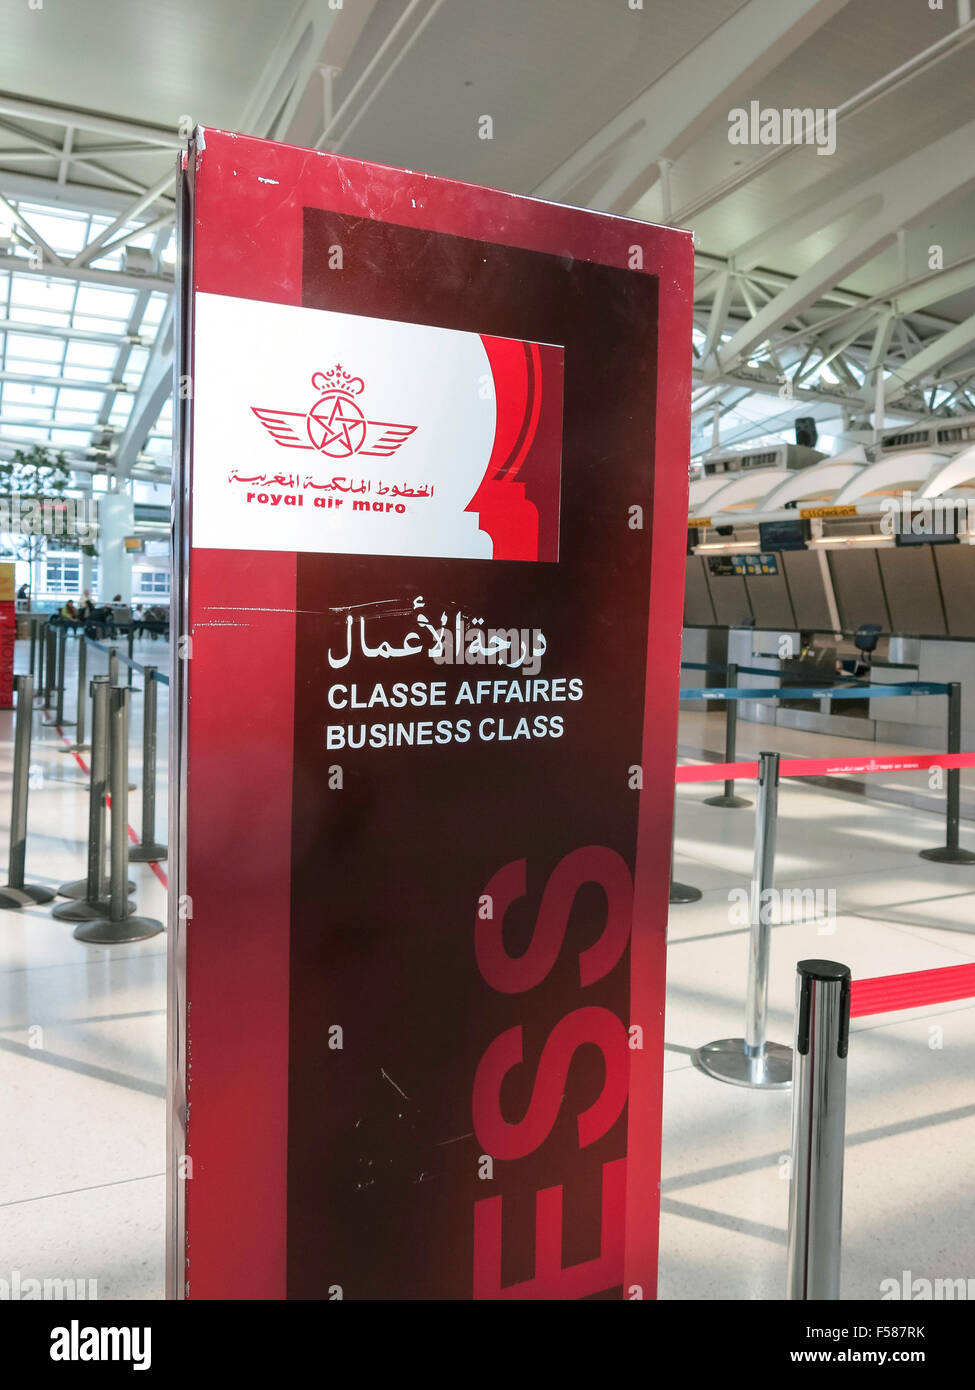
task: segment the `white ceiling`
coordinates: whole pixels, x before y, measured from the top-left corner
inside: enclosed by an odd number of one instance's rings
[[[956,0],[932,11],[925,0],[642,0],[529,0],[345,0],[199,0],[46,0],[36,11],[24,0],[0,0],[0,193],[35,222],[55,205],[74,217],[70,237],[92,236],[120,217],[113,239],[147,229],[134,243],[153,250],[153,263],[124,277],[120,247],[83,270],[129,295],[115,328],[140,338],[103,361],[110,378],[94,422],[115,424],[126,467],[159,451],[169,424],[165,416],[146,445],[164,364],[150,321],[131,326],[152,302],[157,322],[172,270],[161,260],[173,191],[160,182],[173,168],[183,118],[512,189],[665,221],[665,193],[654,160],[670,157],[670,218],[694,227],[699,251],[697,411],[724,411],[729,427],[758,437],[785,429],[794,414],[869,411],[873,390],[868,367],[878,317],[887,311],[894,288],[928,274],[929,246],[941,245],[946,266],[975,257],[975,150],[947,161],[937,143],[975,119],[975,44],[964,43],[899,86],[884,82],[893,71],[952,34],[960,23]],[[975,311],[975,273],[913,293],[883,353],[894,383],[907,380],[897,408],[917,414],[975,372],[975,333],[915,380],[910,358]],[[840,121],[835,155],[797,147],[749,178],[766,149],[729,144],[727,110],[733,105],[840,107],[875,82],[883,94]],[[70,379],[86,355],[66,332],[58,365],[49,332],[32,362],[18,305],[26,293],[25,244],[0,259],[0,291],[12,293],[10,316],[22,322],[0,372]],[[784,305],[794,276],[815,277],[827,256],[837,272],[770,327],[770,344],[735,353],[738,335],[770,296]],[[845,264],[842,250],[887,201],[903,204],[900,221]],[[804,377],[795,402],[776,400],[778,372],[817,361],[840,343],[825,376]],[[24,411],[12,409],[25,383],[4,379],[0,396],[0,448],[24,425]],[[856,340],[841,346],[858,322],[849,317],[825,328],[826,316],[855,311],[865,295],[879,297]],[[53,295],[85,294],[83,276],[54,267]],[[870,204],[830,207],[893,169]],[[61,438],[82,453],[85,416],[71,415],[74,431],[45,435],[41,411],[38,438]],[[897,182],[897,163],[924,151],[920,176]],[[46,404],[59,425],[68,409],[56,386]],[[479,139],[479,120],[493,119],[493,139]],[[78,327],[62,310],[46,327]],[[959,392],[944,408],[973,409]],[[766,364],[749,379],[746,355]]]
[[[258,80],[282,28],[297,8],[293,0],[120,0],[43,0],[43,8],[31,9],[27,0],[1,0],[2,38],[0,45],[0,89],[57,104],[110,113],[128,119],[176,129],[184,113],[218,126],[239,121],[246,97]]]

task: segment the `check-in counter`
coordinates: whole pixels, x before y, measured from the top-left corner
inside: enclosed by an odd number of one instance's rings
[[[820,699],[814,708],[802,708],[788,703],[788,682],[783,686],[783,666],[778,652],[798,652],[801,634],[794,630],[767,630],[741,627],[685,629],[684,659],[720,662],[725,659],[757,670],[738,674],[740,688],[782,687],[785,702],[742,699],[738,705],[739,719],[746,722],[771,724],[818,733],[940,750],[946,746],[946,701],[940,696],[865,697],[862,701]],[[975,748],[975,641],[930,637],[901,637],[887,639],[888,660],[877,658],[871,667],[869,681],[878,684],[920,681],[942,683],[957,681],[962,685],[962,747]],[[682,686],[720,684],[716,673],[682,671]],[[839,646],[839,656],[853,655],[853,646],[823,633],[818,637],[822,644]],[[810,671],[809,686],[817,686],[823,678]],[[685,708],[701,712],[701,702],[687,702]],[[727,642],[727,658],[720,654],[722,642]]]
[[[921,706],[921,697],[905,696],[895,698],[879,697],[868,702],[870,720],[885,722],[895,726],[899,730],[894,741],[911,742],[911,728],[925,721]],[[894,665],[875,663],[871,669],[869,677],[871,684],[895,684],[920,680],[918,666]],[[938,697],[923,697],[927,702]]]
[[[721,667],[728,661],[728,629],[716,627],[684,627],[681,658],[682,662]],[[708,671],[682,666],[680,681],[681,688],[697,689],[710,685],[720,686],[724,684],[724,678],[720,671]],[[680,708],[701,712],[707,709],[719,708],[719,701],[686,701],[681,703]]]
[[[741,688],[778,685],[784,657],[800,652],[803,634],[821,647],[836,646],[839,657],[857,656],[850,634],[865,624],[876,623],[883,635],[871,672],[874,683],[920,681],[961,683],[963,747],[975,747],[975,546],[961,544],[811,548],[780,552],[754,572],[737,556],[689,555],[685,622],[696,637],[685,636],[685,652],[707,652],[706,660],[723,660],[712,653],[727,650],[727,659],[759,673],[740,671]],[[738,707],[741,720],[935,749],[945,747],[945,700],[941,697],[865,698],[861,701],[820,699],[814,708],[743,699]],[[816,686],[833,674],[811,664],[809,686]],[[837,616],[844,638],[830,635]],[[684,672],[685,684],[704,674]]]

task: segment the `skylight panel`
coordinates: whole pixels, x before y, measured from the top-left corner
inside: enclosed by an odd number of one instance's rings
[[[6,350],[8,358],[19,357],[42,362],[60,364],[64,348],[63,340],[42,336],[33,336],[10,332],[6,336]]]
[[[113,368],[118,354],[118,347],[110,344],[97,344],[82,340],[73,340],[69,342],[65,362],[72,367],[82,367]]]
[[[69,430],[54,426],[51,431],[52,442],[55,447],[64,449],[73,448],[88,449],[91,443],[91,431]]]
[[[130,316],[136,295],[132,290],[89,285],[83,285],[79,288],[75,314],[94,315],[115,320],[125,324]]]
[[[55,400],[56,388],[47,387],[25,383],[6,381],[3,385],[3,396],[4,404],[11,403],[23,403],[52,406]]]
[[[75,381],[87,381],[106,385],[110,384],[112,377],[111,367],[83,367],[78,364],[65,371],[65,376]]]
[[[84,390],[77,390],[69,388],[62,388],[60,393],[57,405],[58,410],[86,410],[97,409],[99,398],[98,394]]]
[[[34,229],[58,254],[72,256],[78,253],[84,245],[88,220],[87,215],[58,213],[50,210],[44,210],[22,202],[18,208]]]
[[[66,328],[71,324],[70,310],[55,310],[32,307],[23,307],[13,304],[10,309],[9,316],[10,320],[18,323],[33,324],[43,327]]]
[[[11,296],[11,305],[32,306],[43,309],[54,310],[70,310],[73,304],[76,285],[64,281],[46,280],[41,277],[14,273],[12,277]]]
[[[19,404],[9,401],[5,392],[2,409],[4,424],[17,423],[24,421],[40,421],[52,418],[51,406],[40,406],[35,403],[29,404]]]

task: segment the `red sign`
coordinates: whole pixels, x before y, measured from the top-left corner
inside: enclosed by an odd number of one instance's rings
[[[178,581],[180,612],[174,727],[171,1091],[170,1294],[196,1298],[429,1299],[647,1298],[655,1296],[665,954],[687,491],[692,249],[689,234],[207,130],[190,147],[183,184],[182,398]]]
[[[13,564],[0,564],[0,708],[13,708],[13,684],[16,622],[14,589],[15,585],[15,568]]]

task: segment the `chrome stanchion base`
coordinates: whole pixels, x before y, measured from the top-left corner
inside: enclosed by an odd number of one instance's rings
[[[57,890],[57,896],[65,897],[71,899],[85,899],[87,892],[87,878],[62,884]],[[128,880],[127,890],[130,894],[136,889],[133,880]]]
[[[91,902],[82,898],[81,900],[70,900],[59,904],[52,908],[51,916],[61,921],[84,922],[106,919],[110,916],[111,906],[109,901]],[[130,914],[135,911],[136,903],[134,898],[128,900],[127,910]]]
[[[74,753],[90,751],[91,747],[90,743],[75,744],[67,745],[57,750],[59,753]]]
[[[45,904],[53,901],[56,895],[53,891],[45,887],[31,885],[27,885],[17,888],[6,885],[0,889],[0,908],[16,909],[29,905]]]
[[[718,807],[732,809],[752,807],[753,802],[740,796],[721,794],[713,797],[705,798],[702,804]]]
[[[137,862],[144,863],[165,861],[168,855],[168,846],[155,843],[145,844],[130,845],[128,852],[129,862]]]
[[[920,851],[919,856],[927,860],[940,863],[966,865],[975,863],[975,853],[962,848],[957,848],[945,846]]]
[[[694,1056],[697,1063],[707,1074],[721,1081],[745,1087],[765,1089],[786,1089],[792,1086],[793,1054],[789,1047],[775,1043],[766,1043],[762,1054],[758,1056],[746,1055],[744,1038],[727,1038],[710,1043],[698,1049]]]
[[[129,916],[124,921],[118,922],[105,918],[94,921],[87,925],[77,926],[73,934],[75,939],[90,944],[119,945],[148,939],[164,931],[164,925],[156,920],[138,916]]]
[[[683,884],[672,880],[670,886],[669,903],[674,904],[685,904],[698,901],[703,897],[702,891],[692,886]]]

